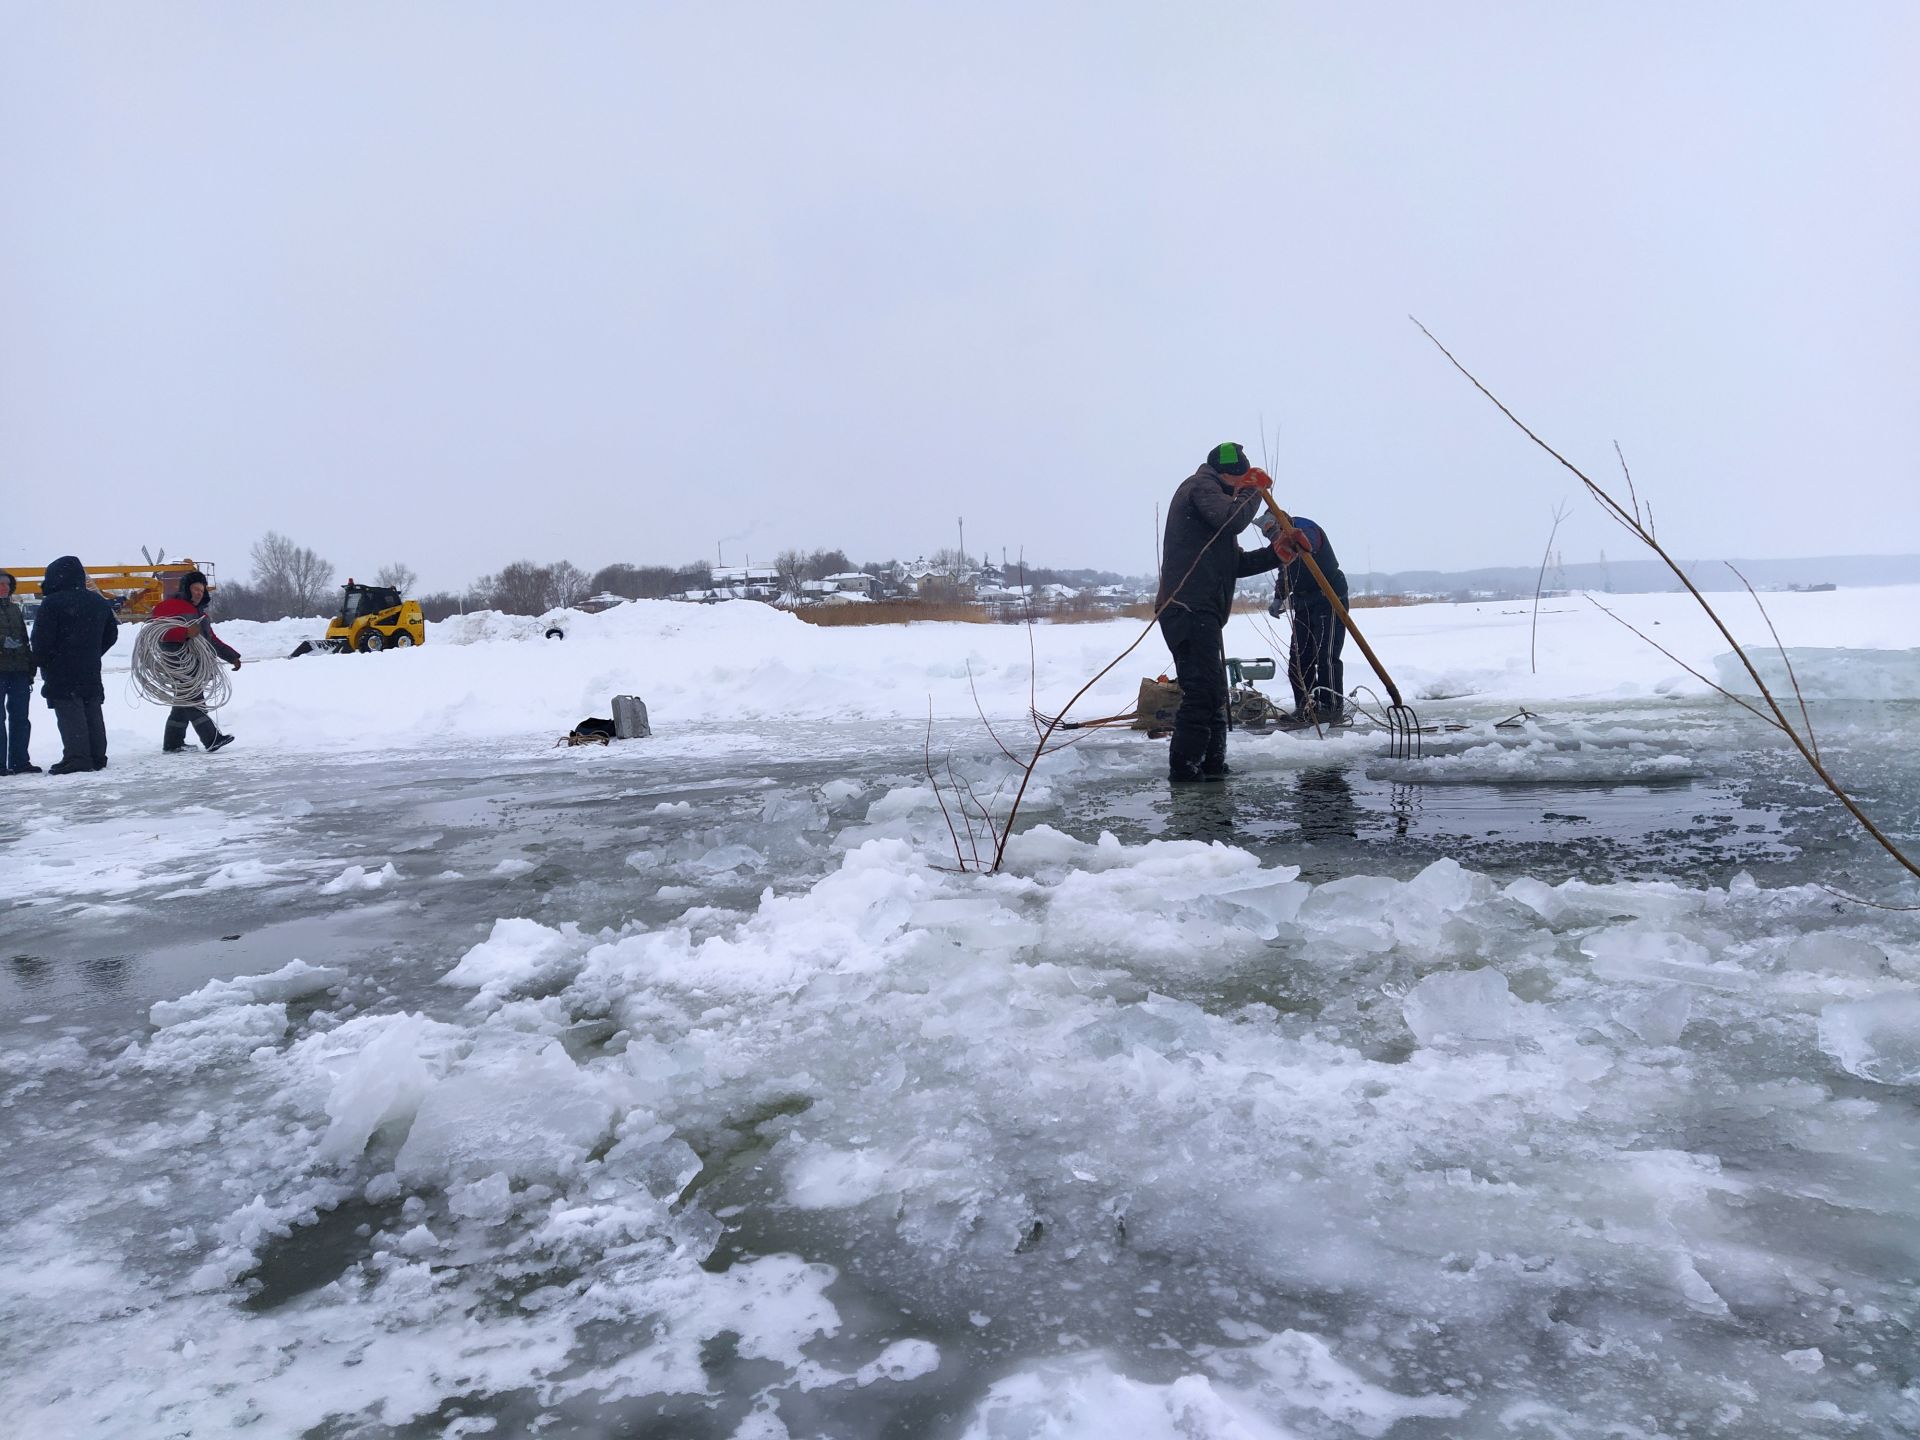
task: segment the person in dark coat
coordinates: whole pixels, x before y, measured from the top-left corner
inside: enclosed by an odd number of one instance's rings
[[[12,574],[0,571],[0,775],[39,773],[40,767],[31,764],[29,756],[31,688],[35,670],[28,629],[22,609],[14,599],[18,583]]]
[[[1342,655],[1347,630],[1300,556],[1310,553],[1344,608],[1349,601],[1348,583],[1323,528],[1310,519],[1294,516],[1294,531],[1280,536],[1276,521],[1270,529],[1281,564],[1269,613],[1276,618],[1290,610],[1292,618],[1289,675],[1295,703],[1294,712],[1284,723],[1297,728],[1344,723],[1344,675]]]
[[[177,652],[197,633],[208,641],[220,659],[237,671],[241,668],[241,654],[218,637],[206,615],[210,601],[207,577],[198,569],[185,572],[179,583],[177,595],[154,607],[154,619],[180,618],[184,623],[168,629],[159,642],[163,649]],[[163,730],[163,753],[178,753],[184,749],[186,729],[191,724],[208,752],[216,751],[233,742],[234,736],[220,732],[202,705],[190,702],[172,707]]]
[[[1222,639],[1238,579],[1274,569],[1280,558],[1271,546],[1244,552],[1235,537],[1254,520],[1272,480],[1264,472],[1251,466],[1242,445],[1226,442],[1212,449],[1206,460],[1175,492],[1166,521],[1156,615],[1174,664],[1182,698],[1174,717],[1169,759],[1169,778],[1176,783],[1221,779],[1229,772],[1226,760],[1228,685]]]
[[[118,626],[111,603],[87,587],[84,568],[76,556],[61,556],[47,568],[42,584],[42,600],[31,631],[31,650],[42,680],[42,693],[55,715],[65,751],[62,761],[50,767],[50,774],[68,774],[107,768],[107,740],[103,714],[102,658],[117,640]]]

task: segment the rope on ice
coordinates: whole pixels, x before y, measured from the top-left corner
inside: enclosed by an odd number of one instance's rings
[[[129,684],[137,695],[160,705],[193,707],[211,711],[221,709],[232,697],[229,675],[209,642],[199,631],[197,618],[182,625],[179,617],[149,619],[141,628],[134,647]],[[190,636],[183,644],[167,645],[161,641],[169,629],[190,628]]]

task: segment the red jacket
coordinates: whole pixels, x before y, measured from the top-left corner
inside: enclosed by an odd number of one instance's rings
[[[154,618],[200,618],[201,622],[197,627],[181,626],[172,627],[162,637],[162,643],[176,645],[185,643],[196,631],[207,639],[221,659],[230,664],[241,659],[239,652],[223,642],[214,632],[210,622],[205,619],[203,611],[184,598],[174,597],[163,601],[152,611]]]

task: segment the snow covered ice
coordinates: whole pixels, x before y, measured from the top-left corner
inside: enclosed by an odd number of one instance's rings
[[[1541,674],[1526,670],[1527,619],[1485,606],[1377,611],[1376,644],[1407,664],[1423,713],[1468,725],[1412,765],[1387,761],[1379,735],[1235,737],[1231,785],[1169,797],[1162,749],[1135,735],[1099,735],[1044,761],[1003,874],[960,874],[922,750],[931,695],[938,753],[988,789],[1005,765],[973,715],[973,688],[996,718],[1025,709],[1027,635],[1013,626],[816,631],[761,607],[635,606],[569,621],[565,645],[542,643],[537,623],[474,616],[410,654],[248,664],[225,722],[243,742],[215,758],[158,756],[156,713],[114,710],[111,772],[14,788],[0,1004],[0,1401],[20,1434],[376,1436],[551,1433],[726,1437],[1261,1437],[1886,1436],[1920,1432],[1920,926],[1909,912],[1848,904],[1818,882],[1899,904],[1916,899],[1755,726],[1599,616],[1542,616]],[[1889,652],[1920,643],[1912,594],[1782,596],[1775,610],[1833,759],[1896,835],[1920,833],[1919,668],[1829,649],[1845,633]],[[1039,631],[1040,693],[1070,688],[1133,637],[1119,624]],[[554,751],[552,738],[623,691],[647,697],[656,739]],[[1709,674],[1716,652],[1672,596],[1616,597]],[[468,703],[482,686],[528,698],[521,713]],[[1089,714],[1125,708],[1133,676],[1088,699]]]

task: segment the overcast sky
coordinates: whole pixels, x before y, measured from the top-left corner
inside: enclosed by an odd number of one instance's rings
[[[275,528],[360,575],[398,558],[448,589],[515,558],[672,563],[837,545],[858,561],[951,546],[962,515],[969,550],[1142,573],[1155,567],[1154,509],[1219,439],[1259,446],[1264,416],[1283,503],[1326,524],[1349,569],[1534,564],[1568,481],[1457,376],[1406,319],[1415,313],[1549,440],[1609,475],[1617,437],[1670,542],[1690,556],[1920,551],[1920,4],[792,4],[0,4],[0,566],[75,552],[97,564],[163,545],[244,577],[251,541]],[[1582,505],[1560,537],[1568,561],[1630,550]]]

